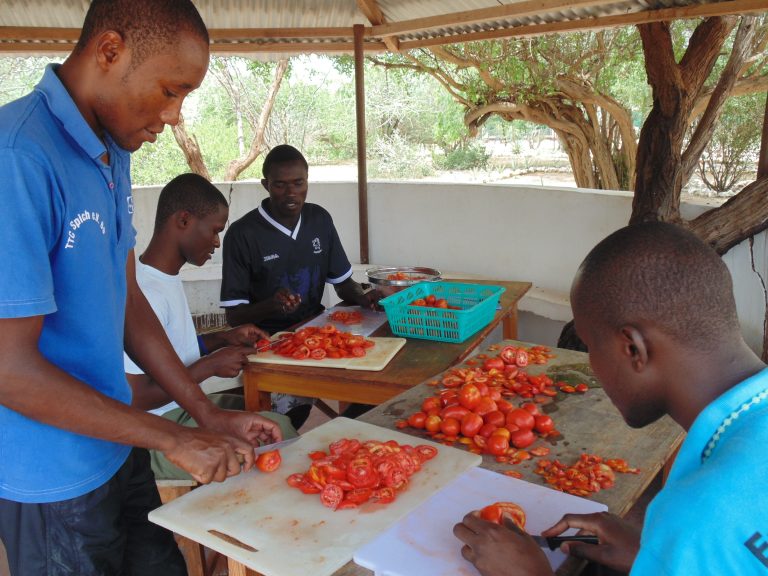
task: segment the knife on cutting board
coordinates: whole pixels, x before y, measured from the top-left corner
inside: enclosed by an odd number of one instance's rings
[[[275,443],[268,444],[260,446],[253,451],[256,456],[263,453],[282,449],[292,444],[301,438],[298,435],[297,437],[285,440]],[[244,458],[242,454],[236,452],[236,456],[240,464],[243,464]]]
[[[578,535],[545,537],[537,535],[531,535],[535,542],[541,547],[545,547],[552,551],[558,549],[563,542],[581,542],[595,545],[598,544],[598,537],[594,535]]]

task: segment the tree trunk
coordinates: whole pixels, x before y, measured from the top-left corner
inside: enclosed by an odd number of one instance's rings
[[[680,220],[679,204],[684,178],[682,151],[688,120],[695,101],[712,69],[723,44],[736,22],[735,18],[708,18],[698,26],[690,39],[688,47],[681,61],[677,64],[668,23],[651,23],[638,26],[644,50],[647,75],[653,91],[653,107],[642,128],[638,145],[637,175],[630,223],[658,220],[675,222]]]
[[[225,181],[234,181],[259,156],[264,146],[264,136],[269,119],[283,78],[288,66],[288,59],[282,59],[277,64],[273,81],[264,103],[256,126],[254,126],[254,132],[250,148],[246,154],[230,162],[227,168],[225,176]]]
[[[189,135],[186,130],[183,116],[180,112],[178,124],[172,127],[173,134],[177,143],[184,155],[187,163],[191,171],[205,178],[210,181],[210,176],[197,141],[194,135]]]

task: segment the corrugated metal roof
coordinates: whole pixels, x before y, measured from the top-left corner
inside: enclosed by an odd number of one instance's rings
[[[583,29],[633,24],[648,21],[712,15],[767,11],[767,0],[194,0],[211,32],[213,52],[266,54],[276,57],[303,52],[353,52],[353,25],[364,25],[364,46],[367,51],[393,50],[498,37],[543,34]],[[67,52],[75,41],[89,4],[89,0],[2,0],[0,11],[0,51]]]

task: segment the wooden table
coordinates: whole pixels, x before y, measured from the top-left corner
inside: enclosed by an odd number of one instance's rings
[[[268,409],[271,404],[270,392],[280,392],[302,396],[377,405],[390,399],[465,359],[500,323],[504,338],[515,338],[517,334],[517,303],[532,286],[529,282],[465,280],[472,283],[499,285],[506,288],[500,299],[500,307],[491,323],[462,343],[455,344],[410,338],[404,347],[383,371],[364,371],[333,368],[321,368],[258,363],[252,363],[243,371],[244,391],[246,409],[252,411]],[[394,336],[387,323],[372,335],[390,337]]]
[[[574,462],[582,452],[608,457],[627,459],[630,466],[641,468],[640,474],[617,474],[615,486],[591,496],[592,500],[606,504],[611,512],[621,515],[626,514],[676,451],[685,436],[683,429],[668,417],[640,430],[630,429],[592,375],[587,354],[568,350],[554,349],[555,357],[545,366],[528,366],[528,372],[532,374],[546,372],[555,380],[565,380],[572,383],[587,382],[591,389],[585,394],[562,394],[547,408],[563,438],[552,443],[549,458],[556,458],[567,463]],[[435,394],[436,388],[423,383],[407,390],[363,415],[358,419],[387,428],[395,428],[395,422],[419,410],[423,398]],[[497,471],[513,469],[522,473],[524,480],[537,484],[543,484],[542,478],[534,473],[535,459],[516,465],[498,464],[493,456],[484,455],[482,467]],[[585,563],[570,557],[558,571],[558,576],[570,576],[580,573]],[[349,561],[335,576],[369,576],[374,573]],[[419,437],[428,438],[422,431],[406,428],[400,431]],[[521,344],[515,341],[506,341],[498,345]]]

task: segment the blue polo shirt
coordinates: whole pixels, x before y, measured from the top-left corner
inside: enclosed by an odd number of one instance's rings
[[[631,570],[631,576],[663,576],[768,574],[768,466],[765,460],[765,447],[768,443],[768,369],[765,369],[726,392],[709,405],[698,415],[678,453],[665,485],[647,509],[642,533],[640,550]]]
[[[131,156],[108,138],[105,146],[85,121],[56,74],[57,65],[51,65],[32,93],[0,108],[0,212],[3,216],[0,238],[4,258],[0,259],[0,318],[45,316],[38,349],[50,362],[100,392],[128,404],[132,395],[123,370],[123,337],[126,295],[126,260],[136,240],[131,221],[133,209],[129,169]],[[80,496],[107,482],[126,459],[131,447],[87,437],[34,421],[0,405],[0,497],[21,502],[53,502]],[[110,166],[100,159],[108,152]]]

